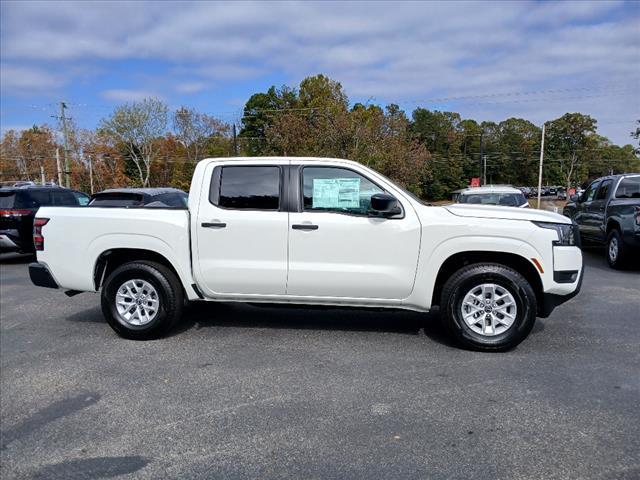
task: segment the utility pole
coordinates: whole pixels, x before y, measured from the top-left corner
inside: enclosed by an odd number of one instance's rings
[[[487,160],[486,155],[483,155],[483,185],[486,185],[487,183],[487,172],[486,174],[487,166]]]
[[[540,152],[539,173],[538,183],[537,202],[537,208],[540,209],[541,199],[542,179],[543,167],[544,149],[545,127],[545,123],[543,123],[542,129],[541,148]]]
[[[68,154],[68,136],[66,118],[65,113],[66,105],[63,101],[59,103],[61,112],[60,119],[62,123],[64,140],[64,154],[65,180],[65,184],[66,188],[70,188],[70,170]]]
[[[483,178],[483,169],[484,149],[484,130],[482,130],[480,134],[480,178]],[[486,184],[486,179],[485,182]]]
[[[40,165],[40,169],[41,183],[43,185],[45,185],[46,181],[45,176],[44,166],[42,165]]]
[[[236,126],[234,122],[233,127],[233,137],[234,155],[237,156],[238,156],[238,150],[237,137]]]
[[[62,184],[62,174],[60,160],[59,148],[56,148],[56,161],[57,169],[58,185],[61,186]]]

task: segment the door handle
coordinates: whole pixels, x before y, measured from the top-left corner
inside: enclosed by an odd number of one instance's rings
[[[298,230],[316,230],[320,227],[318,225],[310,224],[293,224],[291,229]]]
[[[201,223],[201,226],[205,228],[224,228],[226,227],[226,223],[220,222],[205,222]]]

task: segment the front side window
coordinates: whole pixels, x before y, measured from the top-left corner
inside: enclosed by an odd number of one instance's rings
[[[280,168],[276,166],[224,166],[220,175],[220,185],[218,206],[231,209],[268,210],[278,210],[280,205]]]
[[[305,167],[302,172],[303,182],[303,203],[304,211],[323,211],[343,213],[358,215],[367,215],[371,206],[371,196],[378,193],[384,193],[384,190],[363,176],[349,169],[336,167]]]
[[[613,181],[609,179],[602,182],[600,187],[595,197],[595,200],[603,200],[607,198],[610,189]]]

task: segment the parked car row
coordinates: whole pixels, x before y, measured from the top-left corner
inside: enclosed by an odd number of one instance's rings
[[[556,186],[544,186],[541,190],[541,196],[556,196],[560,199],[566,199],[566,190],[564,187]],[[524,187],[516,187],[528,198],[537,197],[538,193],[538,187]]]
[[[0,253],[8,252],[31,253],[35,252],[33,237],[34,220],[36,213],[40,207],[50,206],[89,207],[108,207],[133,208],[137,207],[154,208],[171,208],[186,209],[188,196],[185,192],[172,188],[124,189],[116,189],[106,190],[91,196],[79,191],[63,188],[56,185],[39,185],[32,182],[7,182],[0,187]]]

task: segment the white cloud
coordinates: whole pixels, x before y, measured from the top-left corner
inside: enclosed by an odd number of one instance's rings
[[[306,75],[322,72],[341,81],[350,95],[408,104],[415,99],[558,88],[572,89],[607,84],[640,84],[640,9],[637,3],[604,2],[517,2],[200,2],[97,2],[87,3],[57,2],[2,2],[0,51],[4,62],[32,63],[41,75],[27,75],[25,85],[61,85],[77,78],[72,69],[63,69],[57,78],[42,70],[41,63],[59,62],[74,65],[119,60],[161,61],[168,65],[168,77],[144,83],[141,89],[188,94],[204,90],[211,85],[277,75],[295,85]],[[640,116],[638,101],[615,98],[597,103],[606,115]],[[136,89],[104,91],[105,99],[132,100],[149,94]],[[541,99],[538,107],[554,111],[556,103]],[[495,112],[504,110],[486,105]]]
[[[204,90],[208,87],[208,83],[195,81],[196,82],[186,82],[176,85],[175,90],[180,93],[189,94],[197,93]]]
[[[44,69],[35,67],[28,67],[4,63],[0,65],[0,86],[3,92],[32,93],[39,93],[54,90],[62,86],[66,83],[65,79]]]
[[[142,90],[126,89],[110,89],[102,92],[101,94],[103,98],[119,102],[135,102],[143,100],[143,99],[153,97],[158,98],[162,98],[161,96],[152,92]]]

